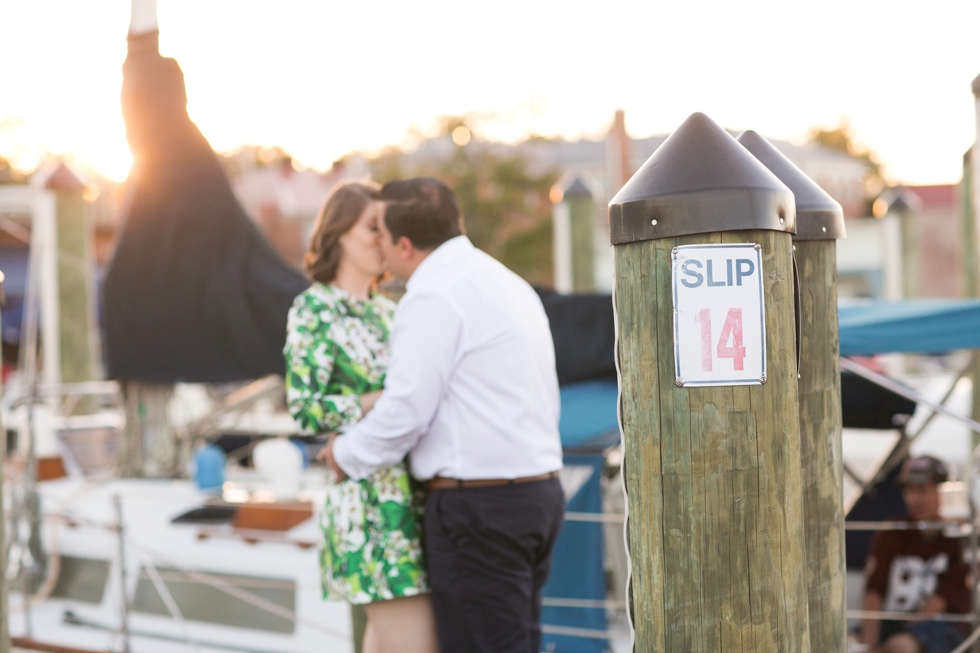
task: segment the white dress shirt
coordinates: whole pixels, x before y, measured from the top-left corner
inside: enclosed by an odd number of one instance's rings
[[[563,466],[558,427],[560,405],[553,344],[548,321],[538,296],[526,282],[491,257],[475,248],[464,235],[443,243],[422,261],[407,283],[407,292],[396,309],[391,337],[391,356],[383,394],[370,413],[334,442],[334,457],[350,478],[360,479],[400,461],[410,452],[411,473],[422,481],[436,476],[463,479],[521,478],[552,472]]]

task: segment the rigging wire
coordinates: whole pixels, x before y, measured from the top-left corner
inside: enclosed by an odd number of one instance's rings
[[[294,611],[276,604],[237,586],[223,578],[203,572],[190,570],[176,563],[163,554],[137,542],[129,533],[123,533],[127,544],[140,553],[141,557],[153,560],[177,571],[189,578],[279,617],[344,641],[350,640],[348,634],[313,619],[302,617]],[[100,523],[90,519],[65,514],[49,513],[48,518],[64,520],[68,522],[106,530],[115,533],[119,530],[115,525]],[[163,581],[157,570],[158,577]]]
[[[198,645],[195,639],[191,635],[187,624],[177,604],[161,576],[152,558],[141,554],[140,559],[157,592],[163,601],[168,611],[180,630],[189,647],[193,653],[197,653],[198,649]]]

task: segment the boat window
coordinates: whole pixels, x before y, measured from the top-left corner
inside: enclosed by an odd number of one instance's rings
[[[57,582],[50,596],[54,598],[60,598],[97,604],[102,602],[109,574],[109,563],[105,560],[60,556],[60,568]]]
[[[263,609],[196,579],[179,570],[161,567],[157,570],[185,619],[283,633],[291,633],[295,630],[293,622]],[[296,595],[296,583],[292,580],[237,575],[219,574],[208,572],[208,576],[230,584],[238,588],[288,610],[295,611]],[[141,569],[133,604],[133,611],[151,614],[170,615],[164,602],[157,591],[146,569]]]
[[[238,508],[234,506],[203,506],[183,513],[172,519],[170,523],[179,524],[192,524],[215,525],[229,524],[234,521]]]

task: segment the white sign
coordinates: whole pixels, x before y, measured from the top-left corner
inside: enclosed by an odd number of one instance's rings
[[[676,384],[683,387],[703,386],[757,385],[766,382],[766,352],[762,268],[760,246],[755,244],[707,244],[680,246],[673,249],[672,279],[674,312],[674,345]]]

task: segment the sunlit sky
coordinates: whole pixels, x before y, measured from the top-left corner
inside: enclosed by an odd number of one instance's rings
[[[607,0],[590,2],[539,0],[368,2],[325,0],[158,0],[162,53],[177,58],[186,76],[190,114],[216,150],[231,150],[245,143],[282,146],[303,164],[322,169],[344,153],[402,143],[409,128],[431,130],[440,115],[473,112],[482,117],[482,136],[513,141],[531,133],[572,138],[603,134],[616,108],[625,108],[629,132],[636,137],[672,131],[690,112],[702,111],[731,129],[753,128],[769,136],[801,142],[812,125],[834,126],[845,116],[862,142],[877,153],[891,179],[908,183],[946,183],[959,179],[962,155],[975,136],[971,81],[980,71],[980,3],[973,0],[915,2],[850,0],[790,1]],[[130,164],[118,102],[130,0],[3,0],[0,7],[0,153],[27,168],[43,150],[67,155],[116,179],[124,179]]]

